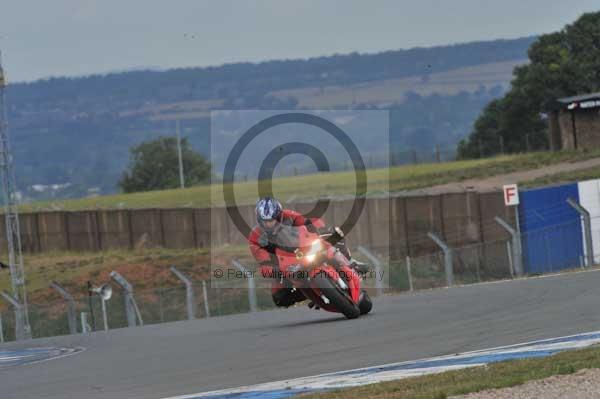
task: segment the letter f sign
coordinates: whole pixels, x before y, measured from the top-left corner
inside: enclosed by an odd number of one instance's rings
[[[509,185],[504,185],[503,187],[504,197],[504,201],[506,206],[514,206],[519,205],[519,197],[518,186],[515,184],[511,184]]]

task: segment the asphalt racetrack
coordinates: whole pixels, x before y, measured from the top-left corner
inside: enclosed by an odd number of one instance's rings
[[[38,340],[2,345],[2,351],[39,347],[83,347],[82,352],[48,361],[0,369],[0,395],[3,399],[82,398],[161,398],[337,371],[494,347],[597,330],[600,326],[600,271],[591,271],[563,275],[419,292],[376,299],[373,314],[354,320],[346,320],[334,314],[312,311],[305,307],[166,324],[110,331],[108,335],[101,333]]]

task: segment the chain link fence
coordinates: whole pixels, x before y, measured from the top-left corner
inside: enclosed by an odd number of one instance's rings
[[[511,242],[507,240],[496,241],[477,244],[451,249],[452,263],[452,279],[454,285],[462,285],[513,278],[515,274],[511,257]],[[446,256],[443,251],[439,251],[425,255],[392,259],[389,268],[390,275],[389,284],[389,290],[393,292],[439,288],[448,286],[448,276],[446,270]]]

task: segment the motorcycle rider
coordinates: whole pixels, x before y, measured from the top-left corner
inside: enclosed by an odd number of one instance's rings
[[[270,197],[266,197],[259,200],[256,205],[256,217],[258,224],[251,232],[248,238],[250,251],[255,259],[259,264],[259,271],[264,278],[273,278],[272,287],[272,295],[274,303],[280,307],[288,307],[307,298],[298,290],[294,290],[290,281],[280,277],[278,262],[275,252],[277,248],[276,239],[277,234],[283,225],[292,226],[305,226],[311,232],[321,234],[328,233],[332,235],[337,247],[359,273],[365,273],[367,269],[366,265],[352,259],[343,239],[343,232],[337,227],[327,228],[323,220],[319,218],[306,218],[301,214],[289,209],[284,209],[279,201]]]

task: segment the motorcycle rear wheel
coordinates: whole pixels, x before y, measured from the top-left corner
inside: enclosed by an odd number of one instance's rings
[[[336,309],[342,313],[347,319],[354,319],[360,316],[361,312],[358,306],[339,289],[328,277],[319,275],[315,279],[319,289]]]

